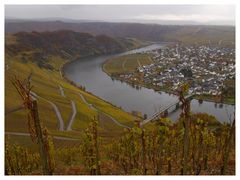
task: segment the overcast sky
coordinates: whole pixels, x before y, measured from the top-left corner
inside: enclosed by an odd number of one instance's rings
[[[49,18],[58,18],[81,20],[90,20],[118,22],[153,22],[155,23],[168,22],[176,23],[181,21],[194,23],[195,22],[202,24],[211,24],[234,25],[235,19],[235,5],[5,5],[5,17],[8,18],[30,19]]]

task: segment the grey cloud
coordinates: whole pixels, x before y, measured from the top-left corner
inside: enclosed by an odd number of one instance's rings
[[[14,17],[26,19],[47,18],[58,18],[77,19],[81,20],[81,19],[109,21],[131,21],[146,22],[146,20],[154,20],[154,18],[163,20],[168,21],[174,20],[175,16],[180,20],[188,20],[200,22],[204,22],[208,20],[208,19],[220,22],[224,22],[228,21],[235,22],[235,5],[5,5],[5,17]]]

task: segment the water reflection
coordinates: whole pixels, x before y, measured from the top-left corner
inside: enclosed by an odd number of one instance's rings
[[[80,85],[85,87],[90,92],[96,95],[129,112],[136,111],[140,112],[147,115],[149,117],[153,114],[161,109],[165,106],[177,101],[178,97],[174,95],[149,89],[142,87],[133,83],[129,84],[111,77],[102,71],[102,65],[107,59],[131,53],[145,51],[151,49],[155,49],[164,48],[163,44],[156,44],[147,47],[119,54],[106,56],[102,56],[82,59],[71,63],[65,67],[64,71],[66,76],[71,80]],[[191,100],[191,112],[205,112],[215,116],[221,121],[227,121],[228,117],[225,108],[229,113],[233,114],[235,106],[222,104],[217,104],[213,102],[209,102],[196,100]],[[177,120],[179,116],[181,107],[179,109],[170,114],[169,117],[174,120]]]

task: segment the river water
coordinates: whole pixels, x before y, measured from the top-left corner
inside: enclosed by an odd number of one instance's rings
[[[88,91],[129,112],[133,110],[139,111],[145,114],[149,117],[162,108],[176,101],[178,97],[164,92],[155,92],[154,90],[145,88],[138,89],[134,88],[126,83],[116,80],[112,80],[106,73],[102,71],[102,64],[108,59],[114,57],[138,52],[142,52],[162,48],[164,48],[165,44],[155,44],[146,47],[133,50],[118,54],[86,58],[74,61],[65,66],[63,70],[65,74],[69,79],[73,81],[79,85],[85,86],[87,91]],[[204,101],[200,105],[197,100],[191,100],[191,112],[205,112],[209,114],[214,115],[220,122],[228,121],[229,117],[232,117],[236,106],[224,104],[217,104],[213,102],[208,102]],[[180,113],[180,109],[168,115],[173,120],[177,120]]]

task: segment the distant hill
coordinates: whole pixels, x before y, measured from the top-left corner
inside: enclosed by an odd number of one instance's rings
[[[213,43],[218,43],[220,40],[225,41],[229,41],[235,43],[235,26],[217,26],[195,25],[167,25],[151,24],[129,23],[119,23],[97,22],[74,22],[52,21],[25,21],[27,22],[21,21],[16,22],[10,21],[5,21],[5,33],[15,33],[21,31],[28,31],[26,32],[37,31],[41,32],[44,31],[53,31],[65,29],[72,30],[78,32],[85,32],[90,33],[95,35],[104,34],[108,36],[117,37],[123,37],[136,38],[144,40],[157,41],[178,41],[190,43],[196,42],[209,41],[209,40]]]
[[[112,53],[121,52],[128,49],[133,48],[138,45],[136,41],[132,39],[114,38],[104,35],[100,35],[94,36],[88,33],[75,32],[71,30],[58,30],[60,31],[44,32],[35,32],[37,31],[29,32],[19,32],[12,35],[7,35],[7,39],[9,36],[16,41],[14,43],[6,43],[6,54],[17,54],[23,52],[27,52],[34,51],[38,50],[42,55],[42,56],[47,55],[61,55],[70,56],[74,58],[84,57],[93,55],[106,54]]]

